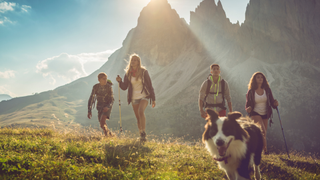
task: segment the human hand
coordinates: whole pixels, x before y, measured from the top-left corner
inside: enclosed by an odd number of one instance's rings
[[[87,116],[90,120],[92,116],[92,115],[91,111],[90,113],[89,111]]]
[[[247,113],[250,113],[252,110],[251,106],[250,106],[246,109]]]
[[[122,78],[118,75],[117,74],[116,81],[118,82],[122,82]]]
[[[156,102],[154,101],[152,101],[152,107],[153,109],[156,105]]]
[[[275,98],[274,105],[275,106],[277,107],[279,104],[277,100]]]
[[[207,113],[203,110],[200,110],[200,113],[202,118],[206,118],[207,117]]]

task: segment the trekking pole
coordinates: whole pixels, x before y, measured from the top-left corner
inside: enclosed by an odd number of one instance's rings
[[[122,127],[121,114],[121,106],[120,93],[120,83],[118,83],[118,87],[119,101],[119,110],[120,124],[120,132],[122,132]]]
[[[279,111],[278,107],[276,107],[276,108],[278,115],[281,127],[282,132],[284,139],[286,147],[287,155],[288,153],[288,158],[290,158],[288,149],[285,136],[284,133],[282,124]]]

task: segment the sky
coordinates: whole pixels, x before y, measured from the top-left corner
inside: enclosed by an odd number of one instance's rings
[[[0,94],[7,94],[13,97],[27,96],[32,94],[54,89],[60,86],[71,82],[81,77],[87,76],[99,68],[107,61],[109,56],[116,50],[120,48],[128,32],[137,25],[137,20],[142,9],[147,5],[150,0],[0,0]],[[245,18],[245,9],[250,0],[220,0],[228,18],[232,23],[243,22]],[[174,10],[189,23],[190,19],[190,11],[194,11],[202,0],[168,0]]]

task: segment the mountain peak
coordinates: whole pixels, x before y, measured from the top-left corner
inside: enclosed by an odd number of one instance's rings
[[[180,54],[185,46],[191,38],[190,32],[188,25],[184,19],[180,18],[176,10],[172,9],[170,5],[167,0],[151,0],[148,5],[143,8],[138,19],[138,23],[136,29],[135,27],[130,36],[130,45],[129,54],[134,52],[140,54],[140,56],[147,56],[149,60],[145,65],[150,65],[154,63],[161,65],[165,65],[177,58]]]

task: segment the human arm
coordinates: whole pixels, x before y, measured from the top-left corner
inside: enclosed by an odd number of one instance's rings
[[[129,82],[127,75],[126,73],[124,77],[124,82],[122,82],[122,78],[118,75],[116,79],[119,84],[119,85],[122,90],[126,90],[128,88]]]
[[[247,113],[251,113],[252,109],[252,108],[251,105],[252,107],[251,103],[250,98],[251,100],[250,95],[251,91],[249,89],[246,95],[246,98],[245,111],[246,109]]]
[[[154,88],[153,88],[151,79],[147,70],[145,70],[144,74],[144,78],[146,86],[146,88],[147,88],[150,95],[150,97],[152,101],[152,102],[154,105],[155,107],[155,97]]]
[[[199,104],[198,102],[200,114],[202,118],[206,118],[207,117],[207,113],[204,111],[203,104],[204,104],[202,100],[199,99]]]
[[[95,93],[95,86],[93,86],[91,94],[88,101],[88,113],[91,113],[92,107],[92,106],[95,102],[94,103]]]
[[[269,95],[270,99],[270,105],[275,109],[279,104],[277,100],[275,99],[274,99],[271,89],[269,89],[269,91],[270,97]]]
[[[225,80],[225,90],[224,94],[226,101],[227,99],[228,104],[229,112],[232,112],[233,111],[232,106],[231,97],[229,87],[227,82]]]
[[[200,88],[199,95],[198,104],[201,117],[206,118],[207,116],[206,110],[205,112],[204,110],[204,105],[205,101],[204,103],[205,100],[204,99],[206,95],[207,83],[207,81],[204,81],[201,86]]]

